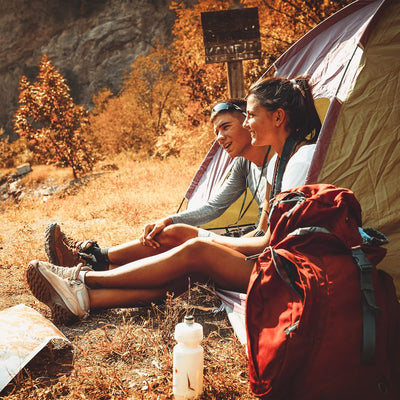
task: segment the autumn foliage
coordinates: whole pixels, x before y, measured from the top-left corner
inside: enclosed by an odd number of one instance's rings
[[[176,13],[176,19],[173,28],[173,41],[168,45],[152,44],[146,54],[139,55],[123,79],[120,92],[112,93],[107,87],[93,96],[94,107],[90,113],[82,107],[74,104],[65,81],[45,55],[41,62],[37,81],[31,84],[25,76],[21,78],[19,108],[15,116],[15,131],[29,140],[30,149],[34,152],[36,161],[72,167],[75,176],[90,170],[96,160],[95,155],[112,156],[128,150],[140,157],[158,156],[162,158],[183,153],[205,153],[214,138],[208,120],[210,109],[217,101],[229,98],[227,79],[227,69],[225,63],[205,64],[201,12],[226,10],[233,7],[258,7],[262,54],[260,59],[243,61],[245,90],[266,72],[276,59],[302,36],[327,17],[352,1],[348,0],[240,0],[200,0],[190,5],[184,0],[171,1],[170,8]]]
[[[14,124],[15,130],[20,136],[28,139],[30,148],[34,154],[35,162],[55,164],[65,167],[71,167],[75,178],[92,169],[95,159],[89,143],[85,141],[81,131],[88,122],[88,112],[84,107],[74,104],[69,88],[61,74],[60,74],[44,54],[39,67],[39,73],[35,82],[30,83],[24,75],[20,81],[19,107],[14,116]]]
[[[173,149],[168,146],[160,145],[159,140],[169,129],[178,124],[182,117],[184,98],[182,91],[177,83],[175,74],[171,72],[168,60],[168,51],[164,46],[156,45],[145,55],[139,56],[123,80],[121,90],[115,97],[110,90],[105,89],[93,97],[94,108],[89,118],[89,124],[86,130],[89,136],[95,136],[101,145],[101,150],[103,154],[113,155],[122,151],[129,150],[147,157],[155,155],[167,156],[173,154]]]
[[[211,107],[219,100],[229,98],[227,79],[227,69],[224,63],[206,65],[201,20],[201,12],[226,10],[239,2],[230,0],[201,0],[189,6],[186,1],[172,1],[170,6],[177,16],[173,27],[174,41],[167,47],[158,45],[151,48],[149,52],[137,58],[129,74],[123,81],[123,89],[114,96],[108,89],[94,97],[95,108],[90,119],[90,126],[107,146],[107,153],[113,149],[117,152],[129,148],[135,151],[146,150],[148,155],[165,157],[183,152],[205,152],[214,138],[208,120]],[[244,77],[246,89],[262,75],[278,57],[303,35],[328,16],[350,2],[350,0],[331,1],[325,0],[306,1],[302,0],[242,0],[240,6],[258,8],[262,54],[261,59],[243,61]]]

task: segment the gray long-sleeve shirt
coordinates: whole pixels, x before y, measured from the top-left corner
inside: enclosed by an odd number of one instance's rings
[[[260,216],[265,198],[266,184],[266,178],[267,164],[263,169],[253,163],[242,157],[237,157],[234,161],[230,174],[218,192],[203,205],[198,208],[181,212],[170,216],[172,219],[173,223],[183,223],[195,226],[200,226],[217,218],[232,204],[237,200],[248,186],[252,194],[259,207],[258,219]],[[261,181],[259,177],[263,171]],[[260,182],[257,192],[256,189],[259,182]]]

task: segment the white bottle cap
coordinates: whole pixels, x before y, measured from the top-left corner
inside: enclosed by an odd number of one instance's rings
[[[179,342],[195,342],[199,343],[203,338],[203,328],[201,324],[194,322],[194,316],[185,316],[184,322],[176,325],[175,330],[175,339]]]

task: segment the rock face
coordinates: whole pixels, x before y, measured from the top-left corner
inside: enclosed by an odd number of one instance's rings
[[[22,75],[26,75],[32,81],[38,73],[38,66],[43,54],[47,54],[49,58],[66,79],[75,102],[90,108],[93,94],[106,87],[116,93],[123,78],[124,71],[128,71],[137,56],[147,51],[151,45],[158,41],[165,43],[171,39],[171,29],[174,19],[174,14],[169,8],[170,0],[0,0],[0,127],[8,134],[12,134],[12,117],[17,107],[18,95],[18,84]]]

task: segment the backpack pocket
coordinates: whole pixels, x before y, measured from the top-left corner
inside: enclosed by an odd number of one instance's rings
[[[300,275],[296,263],[273,249],[269,249],[255,264],[247,295],[246,316],[246,324],[248,335],[249,373],[251,390],[255,395],[260,397],[265,396],[276,399],[284,397],[291,378],[298,373],[299,366],[304,365],[312,347],[313,339],[311,335],[304,326],[309,314],[305,300],[308,295],[304,285],[304,277]]]

